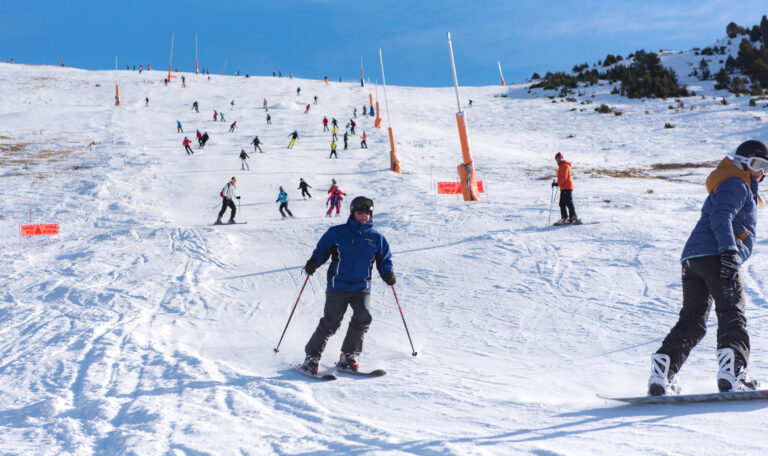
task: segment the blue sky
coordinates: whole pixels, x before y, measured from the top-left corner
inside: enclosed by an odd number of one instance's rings
[[[594,63],[609,53],[626,55],[636,50],[683,49],[706,46],[725,35],[725,26],[732,21],[743,26],[754,26],[768,10],[766,0],[634,1],[545,1],[362,0],[184,1],[45,0],[33,2],[3,0],[0,33],[0,59],[5,62],[12,58],[21,63],[56,64],[63,59],[67,65],[90,69],[112,69],[117,54],[120,67],[151,63],[157,69],[168,68],[171,32],[175,33],[173,65],[183,71],[194,71],[194,39],[197,32],[200,66],[218,74],[227,60],[226,73],[265,75],[277,71],[301,77],[358,80],[361,55],[371,80],[380,79],[377,49],[382,48],[388,85],[449,86],[452,80],[445,32],[451,32],[460,85],[491,85],[499,82],[497,63],[500,59],[507,82],[521,81],[535,72],[567,70],[580,63]]]

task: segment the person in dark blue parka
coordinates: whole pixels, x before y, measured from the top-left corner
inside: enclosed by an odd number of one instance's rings
[[[364,335],[368,330],[372,321],[370,310],[370,292],[372,273],[374,263],[385,284],[394,285],[396,280],[391,259],[391,255],[387,239],[372,227],[373,200],[361,196],[353,199],[350,205],[350,215],[346,223],[331,227],[321,238],[303,269],[310,276],[331,257],[331,262],[327,274],[327,284],[324,314],[305,348],[306,357],[302,367],[313,374],[317,374],[319,360],[330,336],[336,332],[340,325],[348,305],[352,307],[353,313],[342,347],[341,358],[337,366],[342,369],[358,370],[359,366],[358,359],[362,349]]]
[[[648,395],[656,396],[679,392],[676,375],[691,351],[705,335],[707,319],[713,301],[718,322],[717,334],[718,388],[721,392],[753,390],[758,387],[758,382],[749,378],[747,372],[750,344],[746,326],[745,303],[740,267],[751,255],[755,240],[758,207],[765,205],[758,193],[758,184],[768,172],[768,148],[761,141],[749,140],[740,145],[732,156],[725,157],[705,181],[709,195],[702,208],[701,216],[682,251],[682,277],[683,303],[678,320],[652,358],[652,370],[648,387]]]

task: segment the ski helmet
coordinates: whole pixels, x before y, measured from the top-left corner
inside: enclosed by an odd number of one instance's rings
[[[763,142],[756,140],[748,140],[740,145],[736,150],[736,155],[744,157],[758,157],[768,159],[768,148]]]
[[[558,152],[555,156],[555,159],[558,160],[558,159],[562,160],[563,158],[563,157],[562,153]]]
[[[350,216],[356,211],[366,211],[372,216],[374,205],[373,201],[369,198],[362,196],[358,196],[353,199],[350,204]]]

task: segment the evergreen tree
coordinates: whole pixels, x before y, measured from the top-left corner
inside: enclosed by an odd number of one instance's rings
[[[704,81],[710,79],[711,75],[711,74],[708,63],[703,57],[699,63],[699,66],[700,80]]]
[[[730,77],[728,72],[725,68],[721,68],[716,74],[714,78],[716,82],[714,88],[717,90],[722,90],[730,88]]]

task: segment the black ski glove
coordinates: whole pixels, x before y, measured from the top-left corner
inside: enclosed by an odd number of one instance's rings
[[[720,252],[719,256],[720,262],[719,275],[721,279],[733,280],[738,272],[741,264],[741,260],[738,252],[731,250]]]
[[[304,269],[307,275],[312,275],[316,270],[319,266],[316,260],[312,256],[306,263]]]
[[[390,270],[388,270],[381,273],[381,276],[383,280],[386,284],[391,286],[395,284],[396,282],[396,277],[394,272]]]
[[[552,184],[551,185],[552,187],[556,187],[558,186],[557,181],[553,180]]]

